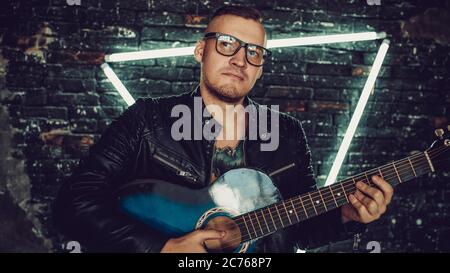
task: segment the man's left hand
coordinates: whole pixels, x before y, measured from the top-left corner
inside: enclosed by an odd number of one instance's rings
[[[393,194],[393,187],[386,181],[378,176],[373,176],[372,181],[378,187],[372,187],[362,182],[356,182],[356,191],[354,194],[350,194],[348,197],[350,203],[343,206],[342,208],[342,222],[345,223],[351,221],[355,221],[363,223],[369,223],[379,219],[381,215],[385,213],[387,206],[391,202]]]

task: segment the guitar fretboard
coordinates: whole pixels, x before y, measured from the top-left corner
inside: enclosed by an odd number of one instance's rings
[[[375,175],[379,176],[388,182],[393,186],[403,183],[421,175],[434,171],[433,166],[427,152],[422,152],[359,174],[314,191],[290,198],[268,206],[234,217],[234,219],[240,228],[243,242],[262,237],[270,234],[278,230],[292,225],[335,209],[349,203],[348,196],[356,191],[356,182],[360,181],[372,186],[371,177]]]

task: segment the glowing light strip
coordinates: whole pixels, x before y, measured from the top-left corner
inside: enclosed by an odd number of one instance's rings
[[[333,163],[332,167],[328,176],[326,180],[325,185],[326,186],[330,185],[335,182],[337,176],[344,160],[346,154],[349,147],[366,105],[371,92],[373,88],[389,46],[389,40],[385,39],[382,43],[378,51],[370,72],[362,92],[351,120],[338,151],[337,155]]]
[[[110,81],[128,105],[129,106],[135,103],[134,99],[115,73],[107,63],[103,63],[101,66],[105,74]]]
[[[361,32],[363,33],[340,34],[316,36],[293,38],[269,40],[267,43],[267,48],[279,48],[297,46],[314,45],[318,44],[362,41],[380,39],[386,37],[386,32]],[[131,61],[149,59],[168,57],[184,56],[193,55],[195,47],[182,47],[176,48],[150,50],[140,51],[134,52],[116,53],[105,56],[105,62],[116,62]]]
[[[179,48],[160,49],[154,50],[149,50],[133,52],[120,53],[116,53],[109,55],[105,55],[105,62],[114,62],[129,61],[149,59],[168,57],[172,57],[183,56],[193,55],[195,47],[181,47]]]
[[[282,39],[270,40],[266,43],[268,48],[277,48],[297,46],[301,46],[323,44],[335,43],[346,42],[351,42],[371,40],[381,39],[387,37],[385,32],[376,33],[378,32],[364,32],[362,33],[341,34],[329,35],[316,36],[308,37],[292,38]]]

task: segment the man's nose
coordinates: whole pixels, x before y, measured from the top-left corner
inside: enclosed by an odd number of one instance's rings
[[[246,55],[245,57],[246,51],[245,47],[241,47],[236,54],[232,56],[231,61],[230,59],[231,64],[235,65],[239,67],[244,67],[244,69],[247,65],[246,60]]]

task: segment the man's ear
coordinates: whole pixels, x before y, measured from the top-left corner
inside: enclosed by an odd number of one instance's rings
[[[199,40],[198,42],[197,40],[196,46],[194,50],[194,56],[196,60],[198,63],[202,63],[204,51],[205,45],[205,41],[203,40]]]

